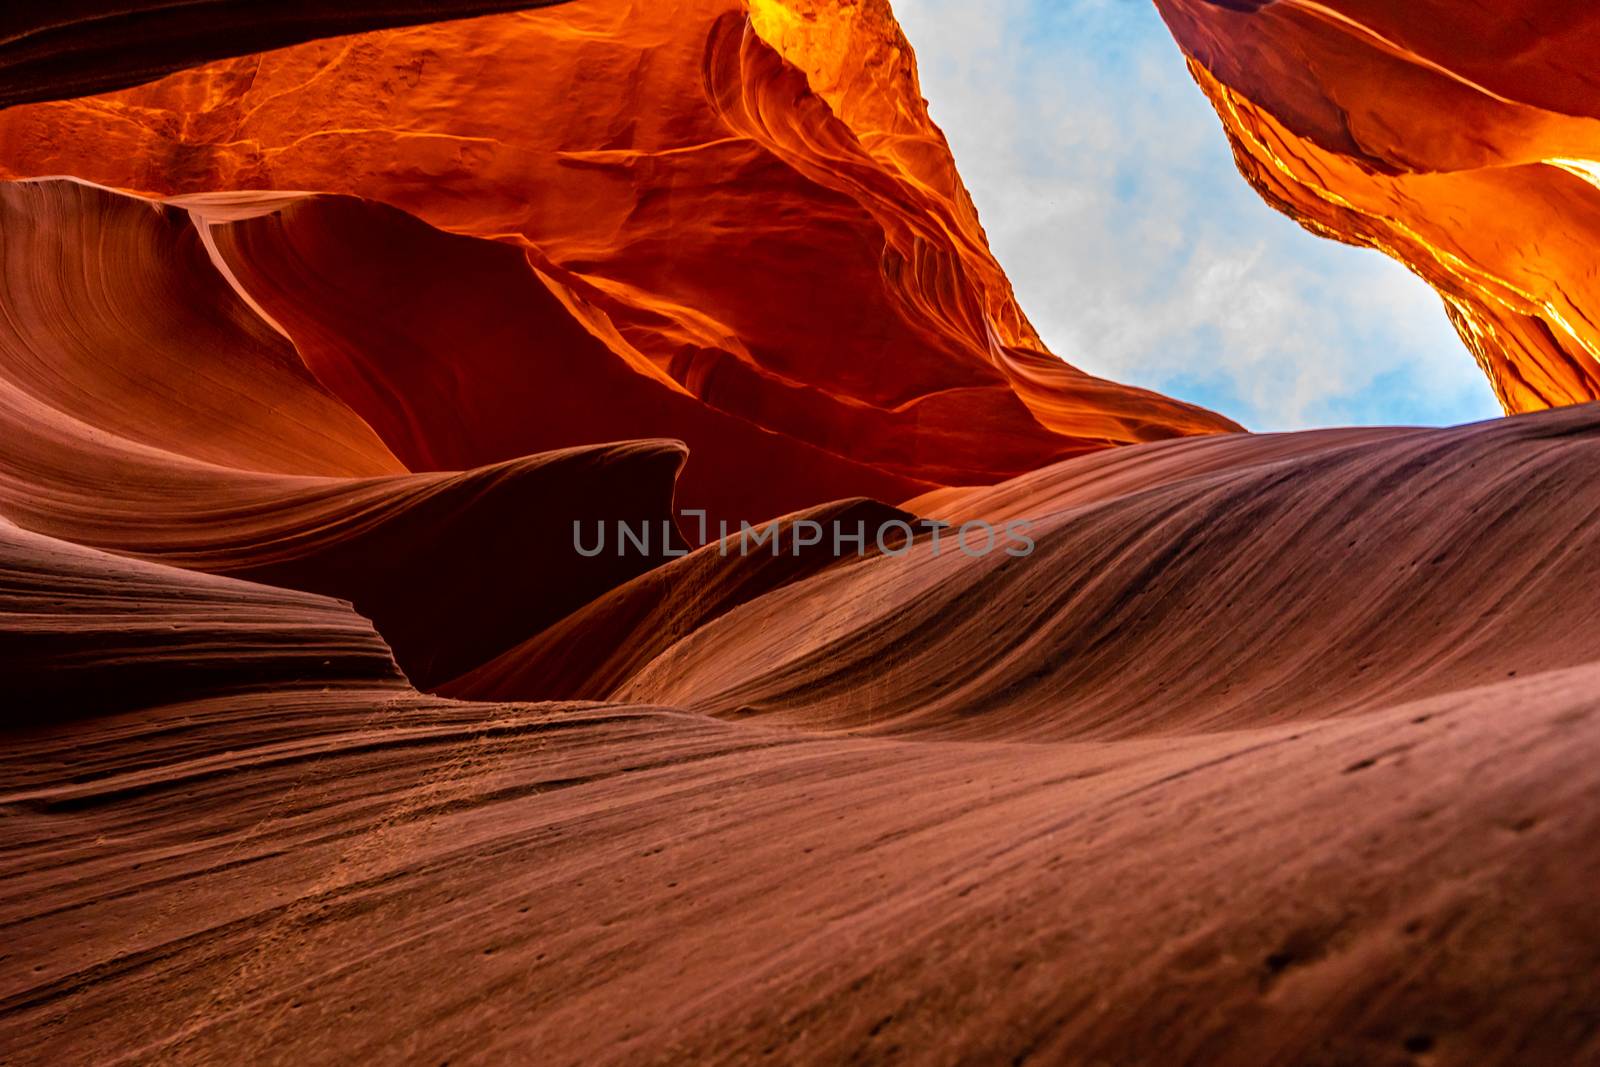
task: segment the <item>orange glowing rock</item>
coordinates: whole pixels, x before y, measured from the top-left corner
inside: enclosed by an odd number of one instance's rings
[[[389,263],[415,279],[404,313],[461,331],[462,410],[476,411],[484,444],[462,453],[458,431],[407,425],[399,435],[328,372],[326,311],[247,267],[248,251],[222,249],[246,292],[253,286],[325,384],[358,410],[413,468],[482,464],[549,447],[664,433],[691,441],[688,494],[714,477],[696,467],[711,449],[693,440],[704,417],[670,414],[688,404],[793,442],[790,460],[765,481],[816,486],[770,502],[754,519],[848,495],[909,496],[933,486],[989,483],[1101,446],[1238,428],[1204,409],[1082,374],[1047,352],[1016,302],[918,89],[911,52],[883,1],[840,7],[796,0],[690,0],[646,6],[602,1],[327,40],[213,64],[106,97],[23,106],[0,113],[0,173],[15,177],[68,173],[119,188],[163,196],[244,189],[308,190],[356,195],[399,208],[448,233],[490,239],[516,251],[498,258],[499,292],[520,284],[539,329],[487,335],[452,302],[451,281],[406,256],[442,235],[413,241]],[[555,440],[505,432],[534,420],[498,383],[536,357],[544,364],[589,361],[636,378],[618,396],[654,389],[666,426],[592,425]],[[310,208],[234,228],[269,268],[309,246],[329,266],[338,249]],[[383,378],[390,356],[343,340],[340,356]],[[385,265],[370,242],[349,246],[347,258]],[[307,275],[289,289],[346,275]],[[720,447],[737,452],[739,434],[728,430]],[[343,210],[343,230],[369,226]],[[498,372],[479,356],[492,342]]]
[[[0,10],[0,108],[31,101],[74,97],[135,84],[212,59],[258,51],[329,35],[539,6],[563,0],[346,0],[338,4],[288,3],[255,4],[249,0],[207,0],[201,5],[160,0],[56,0],[50,3],[13,3]]]
[[[1268,202],[1320,235],[1380,249],[1404,263],[1439,290],[1451,318],[1509,413],[1600,399],[1600,278],[1592,266],[1600,232],[1600,8],[1587,0],[1507,0],[1491,5],[1428,0],[1396,5],[1389,0],[1157,1],[1159,7],[1222,119],[1242,173]]]
[[[372,619],[411,681],[425,685],[455,677],[665,559],[659,536],[650,553],[570,562],[573,521],[621,521],[659,531],[669,524],[682,445],[657,440],[548,451],[462,472],[408,473],[361,419],[320,387],[289,345],[228,286],[187,212],[72,182],[0,182],[0,516],[34,534],[159,563],[341,598]]]

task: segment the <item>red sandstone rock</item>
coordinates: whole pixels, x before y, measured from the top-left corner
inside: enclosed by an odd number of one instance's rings
[[[1512,0],[1467,4],[1436,0],[1398,4],[1382,0],[1293,0],[1222,4],[1204,0],[1156,0],[1217,111],[1243,174],[1270,204],[1322,235],[1379,249],[1404,263],[1439,291],[1452,320],[1509,413],[1600,399],[1600,285],[1593,267],[1600,218],[1600,9],[1585,0]]]
[[[881,1],[587,0],[558,10],[364,35],[221,62],[122,93],[0,112],[0,165],[9,175],[72,172],[147,196],[62,180],[0,183],[0,1057],[9,1062],[719,1062],[1555,1064],[1595,1058],[1600,718],[1600,404],[1457,428],[1237,435],[1220,415],[1083,375],[1043,350],[1014,301],[918,93],[911,54]],[[1587,5],[1160,0],[1259,188],[1308,224],[1400,254],[1439,285],[1510,408],[1594,396],[1587,314],[1594,16]],[[78,0],[0,40],[0,101],[124,82],[195,58],[416,15],[417,5],[172,5],[138,22]],[[640,557],[576,553],[572,522],[673,525],[681,507],[752,520],[1026,522],[1031,554],[941,552],[745,555],[664,543]],[[148,49],[104,49],[122,25],[143,25]]]

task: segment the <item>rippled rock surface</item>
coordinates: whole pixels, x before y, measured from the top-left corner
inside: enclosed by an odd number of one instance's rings
[[[73,0],[50,28],[0,15],[0,101],[35,100],[0,112],[0,841],[0,1058],[9,1063],[938,1063],[1521,1065],[1594,1061],[1600,996],[1600,650],[1600,403],[1446,429],[1370,428],[1254,436],[1202,408],[1084,375],[1045,350],[1015,302],[917,89],[914,61],[885,4],[799,0],[599,1],[395,29],[487,5],[125,5]],[[1403,18],[1376,4],[1162,1],[1257,185],[1306,223],[1401,254],[1436,282],[1511,409],[1588,397],[1587,7],[1546,4],[1517,20],[1425,3]],[[945,541],[847,551],[800,530],[944,524]],[[582,551],[575,529],[646,530],[638,551]],[[1028,551],[966,551],[966,534],[1021,525]],[[784,551],[729,542],[721,522],[773,528]]]

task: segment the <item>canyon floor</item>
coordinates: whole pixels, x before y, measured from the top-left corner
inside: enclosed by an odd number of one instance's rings
[[[1440,430],[1365,430],[1169,441],[1072,460],[941,504],[949,514],[1034,517],[1038,549],[1031,557],[881,556],[821,569],[697,623],[600,702],[443,701],[412,690],[367,622],[338,601],[137,561],[4,527],[3,597],[14,692],[0,777],[1,1043],[10,1062],[943,1062],[1445,1064],[1590,1062],[1599,1053],[1595,835],[1600,825],[1600,673],[1593,588],[1600,569],[1600,406]],[[92,678],[73,705],[49,687],[68,665]],[[93,713],[97,693],[118,693],[121,711]]]

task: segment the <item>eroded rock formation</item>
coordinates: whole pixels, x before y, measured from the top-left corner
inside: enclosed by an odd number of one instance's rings
[[[585,0],[558,9],[365,34],[213,63],[126,92],[0,111],[0,265],[0,1044],[7,1062],[968,1062],[1498,1064],[1585,1062],[1597,1053],[1600,703],[1600,404],[1452,429],[1365,429],[1254,436],[1199,408],[1083,375],[1044,350],[1014,300],[918,91],[910,52],[882,0],[677,0],[657,5]],[[1438,263],[1440,282],[1511,407],[1581,396],[1587,366],[1548,323],[1578,323],[1591,277],[1573,251],[1586,226],[1579,139],[1562,169],[1529,155],[1581,134],[1583,8],[1547,4],[1493,47],[1518,46],[1502,66],[1373,5],[1163,1],[1256,182],[1309,222]],[[63,7],[59,33],[0,41],[0,91],[45,98],[228,51],[415,14],[421,5],[166,5],[150,17],[86,0]],[[740,550],[694,534],[681,509],[758,523],[1027,522],[1031,552]],[[1391,99],[1355,89],[1376,54],[1498,101],[1389,126]],[[1486,190],[1515,188],[1493,203],[1571,207],[1575,229],[1514,245]],[[573,523],[659,530],[648,552],[577,552]],[[91,71],[107,28],[127,24],[163,46]],[[1496,119],[1522,93],[1549,121]],[[1534,283],[1520,335],[1505,292]]]
[[[28,613],[29,684],[71,667],[143,699],[136,709],[54,714],[62,693],[36,684],[0,767],[0,920],[9,932],[0,1037],[18,1061],[281,1059],[740,1063],[767,1054],[813,1063],[908,1049],[934,1061],[1409,1063],[1420,1050],[1446,1064],[1583,1062],[1597,987],[1593,835],[1600,831],[1600,673],[1592,647],[1600,412],[1592,406],[1455,430],[1333,435],[1289,449],[1270,437],[1184,459],[1203,439],[1115,452],[1122,488],[1052,512],[1081,459],[963,501],[964,514],[1041,516],[1039,561],[883,556],[795,580],[715,616],[665,587],[661,624],[684,618],[690,632],[640,666],[576,643],[593,679],[627,677],[610,704],[497,704],[432,700],[406,688],[363,620],[322,599],[135,562],[1,528],[0,605]],[[640,618],[635,592],[584,612],[619,636]]]
[[[233,56],[329,35],[500,11],[531,8],[562,0],[346,0],[340,3],[261,3],[250,0],[192,0],[183,4],[156,0],[52,0],[48,3],[13,3],[0,12],[0,108],[31,101],[68,98],[137,84],[165,73],[224,56]]]
[[[1584,0],[1510,0],[1482,5],[1436,0],[1398,4],[1382,0],[1276,0],[1222,3],[1211,0],[1156,0],[1217,111],[1243,174],[1270,204],[1322,235],[1380,249],[1408,266],[1438,290],[1455,325],[1509,413],[1600,399],[1600,277],[1593,267],[1600,238],[1600,8]]]
[[[507,248],[475,252],[489,293],[508,292],[521,317],[453,305],[461,293],[399,294],[411,316],[447,319],[445,330],[491,329],[500,367],[461,376],[488,434],[524,422],[526,398],[492,386],[534,357],[628,369],[641,379],[632,391],[672,392],[759,427],[905,479],[948,484],[990,482],[1074,453],[1118,443],[1238,428],[1224,418],[1173,400],[1086,376],[1046,354],[988,249],[971,203],[921,99],[908,49],[884,2],[814,12],[806,4],[697,0],[648,5],[599,0],[533,12],[334,39],[210,65],[112,96],[15,108],[0,114],[0,169],[15,178],[66,173],[150,195],[264,189],[349,193],[399,208],[444,231],[496,240]],[[371,317],[371,295],[299,292],[309,281],[352,288],[465,284],[475,276],[456,264],[443,277],[399,251],[391,264],[327,262],[370,246],[370,217],[332,219],[312,206],[283,215],[293,232],[252,237],[290,243],[317,266],[294,273],[279,322],[303,350],[326,344],[331,296]],[[853,493],[886,496],[881,484],[821,475],[831,492],[773,502],[780,512]],[[548,444],[529,439],[438,459],[449,466],[507,458]],[[414,230],[415,255],[466,257],[459,245]],[[781,472],[790,479],[839,461],[812,457]],[[451,358],[472,358],[470,337],[453,343]],[[408,354],[384,351],[363,359],[400,361]]]

